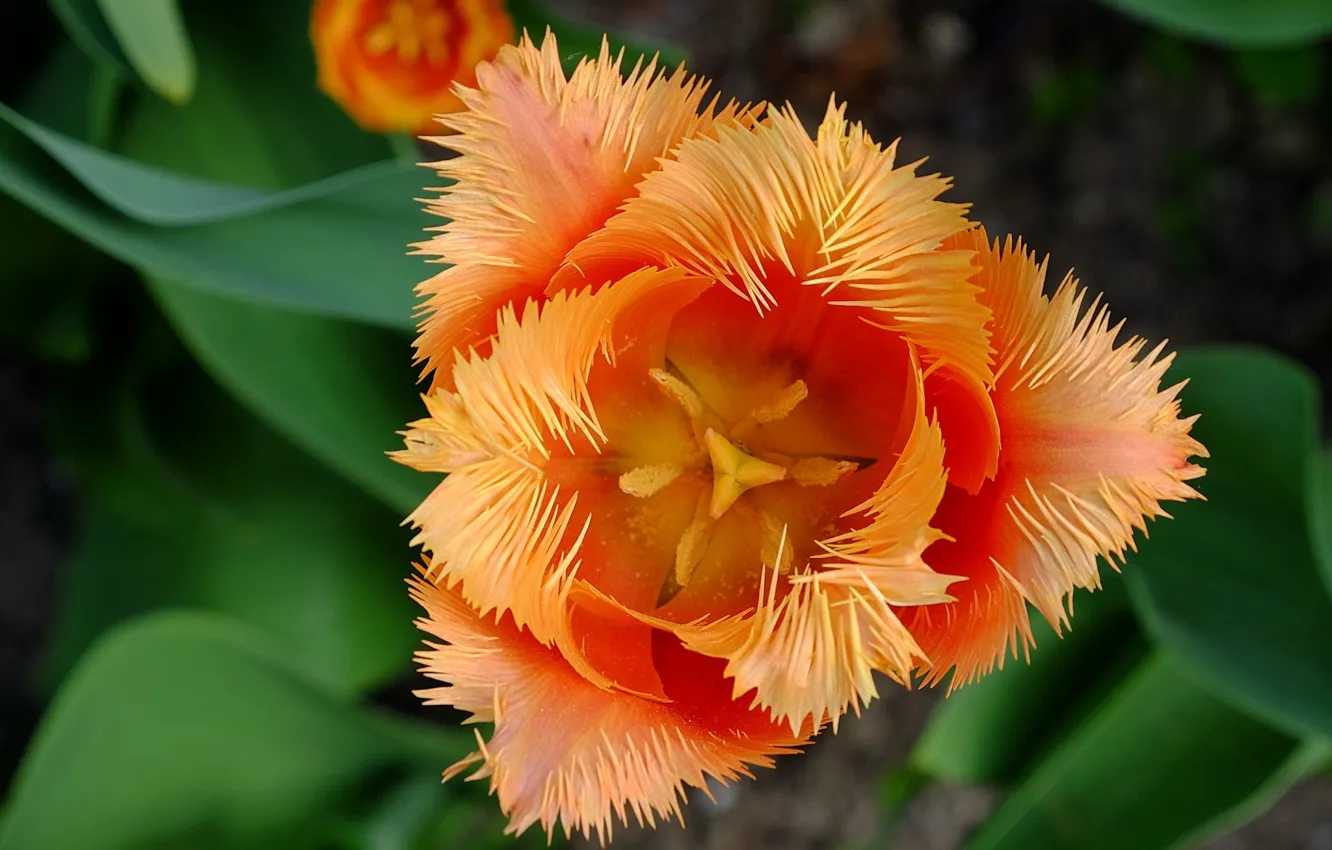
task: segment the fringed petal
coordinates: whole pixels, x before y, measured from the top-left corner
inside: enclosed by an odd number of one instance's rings
[[[709,778],[725,783],[750,774],[751,767],[771,767],[773,756],[792,752],[806,741],[735,703],[704,706],[685,688],[678,702],[664,703],[597,688],[572,669],[559,654],[504,620],[482,617],[455,592],[414,579],[411,594],[427,611],[417,626],[445,643],[430,643],[417,657],[426,675],[446,685],[420,692],[429,704],[450,705],[472,714],[472,721],[495,724],[489,741],[477,736],[479,751],[446,771],[446,779],[479,764],[469,779],[487,778],[510,822],[507,832],[520,833],[537,823],[550,835],[559,823],[567,835],[575,831],[609,841],[616,821],[653,825],[659,820],[681,818],[686,788],[705,789]],[[666,669],[683,669],[677,660],[667,658]]]
[[[502,306],[542,295],[550,278],[571,246],[600,226],[633,193],[640,178],[683,139],[712,131],[714,124],[751,124],[756,110],[730,105],[715,113],[715,100],[700,112],[707,84],[679,69],[668,76],[659,72],[654,60],[622,77],[620,56],[612,56],[604,40],[598,59],[582,62],[566,80],[555,36],[548,33],[539,49],[525,36],[517,47],[505,47],[493,62],[477,67],[477,87],[458,89],[466,111],[438,118],[453,134],[432,140],[462,155],[432,164],[441,176],[454,182],[428,203],[428,211],[449,220],[432,239],[416,245],[418,252],[452,265],[421,285],[424,317],[416,349],[436,387],[448,386],[454,348],[483,344],[495,330],[495,314]],[[591,282],[599,287],[610,278]]]
[[[488,357],[457,355],[455,392],[440,390],[426,400],[430,418],[414,423],[406,434],[406,449],[394,454],[394,459],[418,469],[451,473],[408,518],[419,531],[415,540],[432,559],[432,577],[450,587],[461,585],[462,594],[483,613],[509,614],[548,644],[566,630],[563,607],[555,601],[569,576],[591,516],[578,509],[576,494],[551,483],[543,469],[555,449],[594,455],[605,438],[588,394],[588,376],[598,355],[611,359],[630,337],[653,325],[646,316],[676,309],[705,286],[679,270],[642,270],[596,293],[559,294],[542,308],[530,302],[520,320],[512,306],[502,311],[496,341]]]
[[[943,247],[946,239],[968,229],[964,206],[936,200],[950,182],[938,175],[916,176],[917,163],[898,167],[895,144],[884,151],[857,125],[848,125],[842,107],[831,104],[814,140],[789,109],[770,113],[766,122],[753,130],[719,129],[715,138],[685,140],[675,158],[644,178],[637,195],[600,230],[574,248],[555,281],[562,285],[597,281],[642,265],[680,266],[728,285],[765,312],[777,304],[772,281],[792,277],[833,304],[862,310],[867,320],[884,326],[916,347],[925,366],[949,395],[947,417],[967,420],[969,450],[948,462],[953,480],[973,490],[995,470],[999,436],[985,388],[992,379],[987,324],[990,312],[978,299],[970,250]]]
[[[1205,448],[1188,434],[1196,417],[1180,418],[1179,384],[1163,390],[1159,384],[1174,355],[1163,356],[1164,343],[1144,353],[1146,342],[1136,337],[1117,344],[1118,331],[1098,299],[1084,309],[1085,293],[1070,275],[1050,299],[1042,294],[1046,270],[1020,243],[988,244],[983,230],[953,238],[952,247],[976,249],[981,262],[982,300],[992,309],[998,362],[993,395],[1003,438],[999,475],[976,496],[950,492],[940,512],[939,528],[957,540],[929,552],[936,568],[968,576],[948,611],[913,609],[908,624],[933,662],[925,675],[934,682],[953,667],[955,685],[988,671],[1008,650],[1031,642],[1025,603],[1032,603],[1058,631],[1068,624],[1067,601],[1075,587],[1099,587],[1098,556],[1112,561],[1134,546],[1134,530],[1147,531],[1146,519],[1167,515],[1160,503],[1200,497],[1187,482],[1204,474],[1189,458],[1208,456]]]

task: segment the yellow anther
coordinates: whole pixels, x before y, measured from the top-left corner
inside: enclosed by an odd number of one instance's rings
[[[680,587],[685,587],[702,560],[711,537],[711,522],[705,519],[692,521],[682,535],[677,545],[674,567],[675,579]]]
[[[704,494],[697,502],[693,518],[686,528],[677,544],[674,565],[674,577],[676,585],[680,588],[687,586],[693,574],[703,560],[712,537],[715,521],[708,513],[708,498]]]
[[[782,390],[778,397],[771,402],[756,408],[749,416],[759,424],[765,424],[783,419],[791,413],[799,403],[808,397],[808,388],[804,380],[797,380]]]
[[[771,402],[754,409],[731,430],[732,435],[738,439],[743,439],[759,426],[784,419],[808,396],[808,387],[803,380],[797,380],[784,388]]]
[[[683,471],[677,464],[663,463],[635,468],[621,475],[619,479],[619,486],[623,493],[639,498],[649,498],[671,484]]]
[[[714,481],[709,511],[710,516],[715,519],[721,517],[743,493],[751,488],[784,480],[787,476],[787,470],[780,466],[756,458],[744,452],[710,427],[705,434],[705,441],[713,467]]]
[[[663,369],[654,368],[649,370],[649,376],[665,394],[681,406],[691,420],[698,420],[704,415],[705,411],[704,403],[697,393],[683,381]]]
[[[822,457],[810,457],[796,461],[790,468],[791,477],[799,485],[803,487],[832,485],[843,476],[857,470],[858,464],[848,461],[840,461]]]

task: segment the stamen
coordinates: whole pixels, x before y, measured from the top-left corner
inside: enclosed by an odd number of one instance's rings
[[[784,480],[787,476],[787,470],[781,466],[758,459],[744,452],[710,427],[705,434],[705,441],[713,467],[714,483],[709,511],[712,518],[720,518],[747,489]]]
[[[732,436],[738,439],[742,439],[759,426],[784,419],[809,395],[807,383],[799,379],[785,387],[771,402],[756,408],[732,429]]]
[[[799,485],[803,487],[817,486],[826,487],[836,483],[842,476],[854,472],[859,468],[857,463],[848,461],[815,456],[798,460],[790,468],[791,477]]]
[[[680,466],[670,463],[663,463],[634,468],[619,477],[619,486],[622,492],[638,498],[648,498],[659,492],[673,482],[683,471]]]
[[[750,417],[760,424],[765,424],[783,419],[791,413],[799,403],[806,399],[809,395],[807,384],[802,380],[797,380],[782,390],[778,397],[768,404],[762,405],[751,412]]]
[[[682,407],[691,420],[698,420],[705,414],[705,407],[701,397],[686,383],[663,369],[655,368],[649,370],[649,376],[659,387],[664,393]]]
[[[675,584],[680,588],[685,587],[703,559],[711,540],[714,523],[713,517],[707,512],[708,500],[706,494],[699,499],[693,519],[682,535],[677,545],[674,567]]]

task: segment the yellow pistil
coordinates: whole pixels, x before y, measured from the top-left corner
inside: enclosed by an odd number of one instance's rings
[[[442,64],[449,56],[447,36],[450,28],[449,17],[434,0],[391,0],[382,19],[366,34],[364,45],[367,52],[376,57],[394,51],[403,62],[414,63],[424,54],[431,64]]]
[[[755,487],[784,480],[787,476],[787,470],[781,466],[758,459],[746,453],[710,427],[705,434],[705,440],[712,466],[714,478],[709,514],[714,519],[720,518],[746,491]]]

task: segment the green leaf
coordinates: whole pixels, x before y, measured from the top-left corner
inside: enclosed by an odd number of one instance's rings
[[[84,141],[91,138],[89,116],[95,104],[93,79],[98,70],[105,67],[96,65],[72,44],[62,40],[56,44],[47,59],[32,71],[16,100],[16,107],[33,119],[61,134]]]
[[[128,109],[118,150],[146,163],[178,173],[252,187],[272,189],[295,187],[390,157],[384,138],[364,132],[332,101],[317,89],[315,63],[309,35],[311,3],[274,3],[263,0],[232,0],[226,3],[194,3],[183,6],[198,54],[199,84],[189,103],[178,107],[156,97],[141,97]],[[418,196],[427,172],[418,170],[414,197]]]
[[[89,312],[88,297],[93,286],[105,273],[110,263],[62,230],[7,197],[0,196],[0,343],[16,344],[37,355],[60,361],[75,362],[90,355]]]
[[[1151,538],[1129,561],[1130,588],[1151,633],[1194,664],[1216,690],[1294,733],[1332,736],[1332,606],[1312,551],[1310,490],[1318,470],[1318,393],[1313,377],[1299,365],[1276,354],[1256,350],[1217,348],[1183,352],[1167,380],[1191,379],[1182,396],[1185,412],[1202,414],[1193,432],[1211,452],[1207,474],[1196,485],[1208,500],[1171,508],[1177,519],[1153,525]]]
[[[79,389],[61,417],[66,450],[79,468],[88,500],[85,536],[64,581],[64,598],[53,642],[52,679],[58,680],[98,635],[114,624],[153,608],[189,606],[224,612],[261,627],[283,643],[311,674],[344,691],[360,690],[382,683],[403,669],[415,641],[412,606],[402,588],[409,561],[406,535],[398,528],[398,515],[372,502],[263,428],[194,370],[163,374],[133,395],[117,387],[107,388],[103,402],[94,391]]]
[[[321,195],[319,183],[289,192],[272,192],[230,185],[180,175],[147,166],[53,131],[0,104],[0,117],[40,147],[101,200],[129,217],[145,223],[161,226],[177,226],[207,223],[283,206],[294,200]]]
[[[401,446],[394,434],[422,414],[410,366],[410,348],[405,336],[343,322],[230,300],[151,278],[146,281],[181,336],[202,364],[228,389],[273,428],[404,516],[420,502],[431,487],[430,477],[389,461],[384,452]]]
[[[194,89],[195,77],[194,54],[180,14],[177,0],[97,0],[97,4],[129,63],[149,86],[172,102],[181,103],[188,101]]]
[[[1332,5],[1324,0],[1157,0],[1101,0],[1106,4],[1143,21],[1167,31],[1227,46],[1252,47],[1270,47],[1312,43],[1332,32]]]
[[[310,679],[258,635],[234,622],[211,615],[172,612],[141,619],[106,636],[65,683],[43,721],[14,782],[0,841],[2,850],[67,847],[88,850],[174,846],[236,848],[313,846],[322,824],[367,785],[389,772],[445,766],[471,749],[470,735],[395,720],[355,708]]]
[[[1004,668],[949,695],[936,709],[911,754],[912,767],[935,779],[976,784],[1007,783],[1029,770],[1029,766],[1095,706],[1140,661],[1147,648],[1136,627],[1126,592],[1117,578],[1109,578],[1106,589],[1097,593],[1077,592],[1072,627],[1061,639],[1041,616],[1033,612],[1033,628],[1037,645],[1028,662],[1010,658]]]
[[[1322,451],[1315,462],[1310,484],[1310,500],[1315,554],[1320,564],[1323,582],[1332,594],[1332,451]]]
[[[179,281],[203,291],[237,299],[404,329],[413,327],[413,286],[423,275],[421,262],[406,255],[406,243],[421,234],[427,219],[412,199],[421,193],[421,171],[396,163],[324,184],[319,193],[290,193],[286,205],[259,204],[259,212],[211,221],[207,226],[152,227],[130,218],[98,199],[12,121],[13,113],[0,108],[0,189],[107,253],[149,274]],[[147,192],[134,196],[139,202],[156,203],[157,212],[208,219],[214,212],[191,213],[183,183],[152,202],[148,196],[172,183],[171,176],[158,171]],[[99,189],[130,185],[128,169],[100,173]],[[219,193],[211,192],[200,208],[218,201]],[[97,166],[90,158],[81,162],[86,169]]]
[[[1332,767],[1332,742],[1322,739],[1311,738],[1300,743],[1286,760],[1250,795],[1228,810],[1198,827],[1175,845],[1180,848],[1196,847],[1248,823],[1264,813],[1277,803],[1292,786]]]
[[[1123,850],[1152,850],[1173,846],[1179,839],[1247,800],[1286,764],[1299,741],[1250,718],[1196,683],[1187,663],[1159,652],[1140,667],[1094,716],[1071,734],[996,811],[967,846],[969,850]]]
[[[334,827],[329,850],[442,850],[446,848],[465,848],[469,850],[545,850],[566,845],[563,837],[557,834],[551,843],[539,829],[529,829],[520,838],[504,834],[505,822],[493,799],[481,799],[478,805],[467,805],[474,801],[459,799],[459,792],[470,788],[460,783],[441,784],[438,769],[407,776],[390,787],[363,812]],[[474,784],[469,790],[480,790]]]
[[[99,0],[47,0],[49,5],[72,40],[85,55],[96,63],[119,71],[128,72],[130,68],[129,62],[99,8]]]

